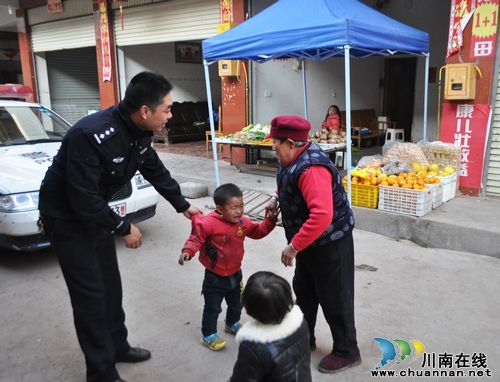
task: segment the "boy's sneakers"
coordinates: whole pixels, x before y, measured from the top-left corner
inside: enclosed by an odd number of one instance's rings
[[[225,346],[226,342],[220,338],[217,334],[218,333],[214,333],[214,334],[204,337],[201,338],[201,344],[207,347],[211,350],[216,351],[222,350]]]
[[[225,325],[225,329],[224,330],[225,332],[230,334],[235,335],[242,326],[240,322],[239,321],[231,325]]]

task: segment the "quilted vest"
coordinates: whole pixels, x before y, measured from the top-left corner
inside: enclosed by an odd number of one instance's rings
[[[279,166],[277,176],[278,194],[283,224],[288,242],[291,242],[292,239],[309,217],[309,211],[306,203],[301,193],[298,185],[300,177],[306,169],[312,166],[324,166],[332,173],[332,201],[334,208],[333,218],[331,223],[323,233],[312,243],[310,247],[322,245],[329,243],[342,238],[346,234],[352,231],[355,225],[353,214],[343,187],[341,178],[335,166],[329,158],[321,149],[318,145],[311,143],[296,160],[294,164],[287,168],[281,165]]]

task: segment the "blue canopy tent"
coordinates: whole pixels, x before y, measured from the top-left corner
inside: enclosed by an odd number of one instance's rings
[[[226,32],[203,41],[203,52],[207,93],[208,97],[216,179],[217,185],[220,185],[214,127],[212,112],[210,84],[208,65],[222,59],[264,62],[271,59],[288,58],[319,61],[338,56],[344,56],[345,68],[347,164],[349,176],[351,165],[351,109],[350,86],[350,56],[361,58],[376,55],[412,54],[425,56],[424,125],[424,141],[427,141],[427,102],[429,55],[429,38],[428,34],[399,22],[356,0],[280,0],[258,14]],[[305,65],[301,65],[303,72],[305,118],[307,118],[307,101]],[[350,199],[351,183],[348,175],[348,193]]]

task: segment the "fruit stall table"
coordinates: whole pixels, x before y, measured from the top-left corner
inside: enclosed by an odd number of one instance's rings
[[[263,144],[257,141],[250,141],[245,142],[232,140],[224,138],[216,138],[215,143],[220,144],[229,145],[230,160],[230,164],[236,166],[239,171],[256,169],[263,170],[272,170],[274,173],[275,167],[263,166],[258,164],[260,157],[260,151],[268,151],[272,150],[272,145],[268,143]],[[244,166],[233,164],[232,151],[233,147],[244,148],[246,152],[246,165]],[[327,154],[338,152],[345,152],[346,148],[346,143],[330,144],[316,143]]]

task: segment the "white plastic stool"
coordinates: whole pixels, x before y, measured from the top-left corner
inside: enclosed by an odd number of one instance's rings
[[[401,141],[399,142],[404,142],[404,129],[388,128],[387,127],[385,141],[386,143],[390,142]]]

